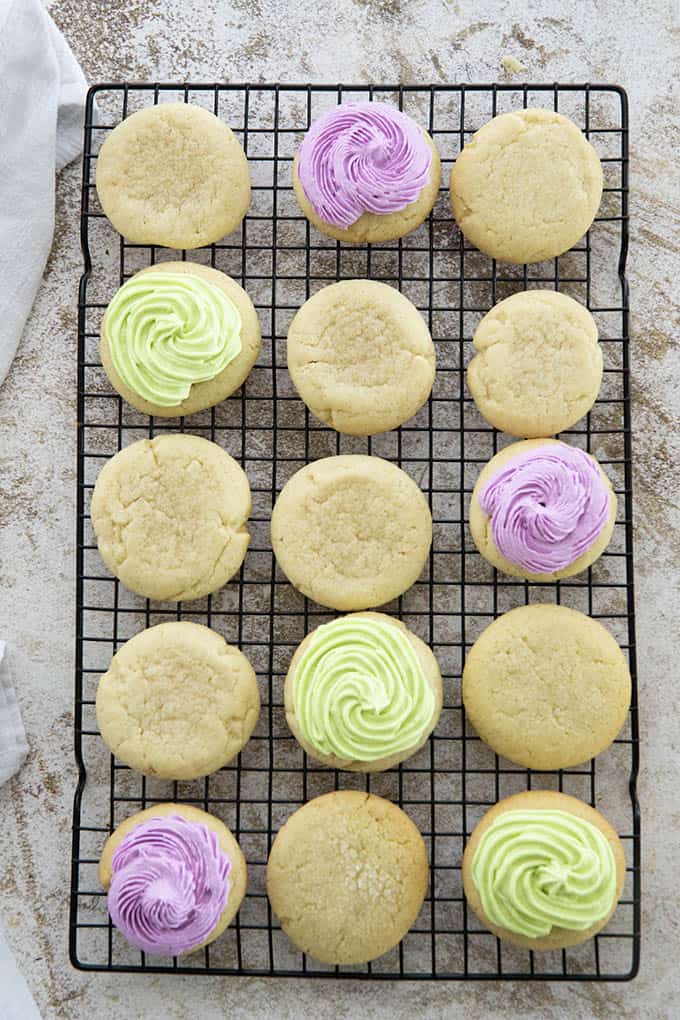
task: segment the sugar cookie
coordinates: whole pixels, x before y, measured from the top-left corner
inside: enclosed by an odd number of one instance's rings
[[[132,114],[115,127],[100,148],[96,166],[96,188],[102,208],[116,230],[130,242],[182,249],[193,249],[217,241],[237,228],[245,215],[250,201],[250,184],[247,159],[242,147],[228,126],[208,110],[188,103],[167,103],[149,107]]]
[[[603,361],[595,320],[586,308],[565,294],[547,290],[530,290],[516,293],[495,305],[480,321],[473,338],[476,354],[467,367],[467,384],[481,414],[493,426],[512,435],[529,438],[550,436],[570,428],[590,410],[598,395],[603,375]]]
[[[315,416],[341,433],[364,436],[390,431],[411,418],[429,397],[435,374],[435,351],[429,330],[415,306],[395,288],[376,281],[350,280],[329,285],[308,299],[295,315],[288,332],[287,357],[289,372],[299,395]]]
[[[542,770],[557,770],[586,762],[609,746],[622,728],[630,706],[631,680],[626,658],[612,635],[601,623],[572,608],[550,604],[533,604],[516,608],[500,616],[483,631],[466,657],[461,691],[468,718],[481,738],[498,754],[521,766]]]
[[[309,801],[291,815],[274,839],[267,866],[267,894],[284,931],[300,950],[325,963],[356,964],[377,958],[397,944],[413,924],[422,904],[428,884],[428,858],[424,842],[414,823],[399,807],[378,796],[357,791],[335,791]]]
[[[459,155],[451,171],[450,192],[454,215],[464,236],[482,251],[501,261],[520,264],[538,262],[560,255],[575,245],[590,227],[599,207],[603,185],[602,167],[596,151],[571,119],[550,110],[537,108],[498,115],[478,130]]]
[[[164,601],[182,601],[200,598],[221,587],[238,571],[250,542],[246,523],[251,507],[249,481],[237,462],[215,443],[189,434],[165,434],[129,445],[105,463],[97,479],[91,501],[91,518],[101,557],[109,568],[130,590],[144,597]]]
[[[257,680],[250,662],[240,650],[227,644],[221,635],[200,624],[184,621],[169,621],[144,630],[125,643],[114,656],[108,669],[99,681],[96,698],[97,721],[103,740],[120,761],[146,775],[175,780],[190,780],[210,774],[234,758],[247,742],[258,719],[260,702]]]
[[[402,594],[417,580],[426,562],[432,539],[432,521],[427,501],[415,482],[400,468],[378,457],[359,455],[343,455],[318,460],[298,470],[284,487],[275,504],[271,521],[272,547],[279,565],[293,585],[315,602],[343,611],[379,606]]]

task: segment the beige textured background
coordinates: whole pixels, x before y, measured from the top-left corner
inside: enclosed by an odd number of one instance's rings
[[[72,763],[72,698],[76,288],[80,267],[78,240],[79,166],[68,167],[58,183],[55,239],[46,277],[11,373],[0,392],[0,631],[10,645],[9,666],[18,689],[33,755],[19,777],[0,791],[0,918],[45,1018],[118,1018],[329,1017],[485,1017],[677,1017],[679,937],[676,844],[680,820],[678,769],[680,717],[677,678],[680,456],[677,323],[678,231],[678,78],[680,30],[677,2],[650,0],[566,4],[561,0],[449,3],[444,0],[338,0],[326,4],[304,0],[52,0],[46,4],[69,39],[90,80],[120,80],[488,81],[506,78],[499,60],[508,53],[524,61],[528,81],[617,81],[629,89],[632,112],[631,280],[639,652],[643,741],[644,886],[642,971],[633,985],[368,985],[199,978],[90,976],[72,971],[66,959],[66,924],[71,798],[76,773]]]

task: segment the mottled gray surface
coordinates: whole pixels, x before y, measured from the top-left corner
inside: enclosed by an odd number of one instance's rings
[[[73,971],[66,960],[66,922],[71,795],[76,776],[72,761],[72,704],[76,289],[80,266],[78,238],[79,167],[66,169],[58,185],[55,241],[46,277],[11,373],[0,393],[0,557],[3,578],[0,621],[33,752],[21,775],[0,792],[0,917],[45,1018],[167,1018],[241,1016],[322,1017],[451,1016],[461,1009],[466,1017],[670,1017],[677,1014],[679,937],[676,857],[670,848],[680,825],[678,792],[677,600],[680,547],[678,397],[677,297],[678,249],[678,89],[671,76],[679,61],[677,4],[652,0],[570,5],[554,0],[489,4],[435,0],[337,0],[331,5],[272,0],[54,0],[47,5],[67,35],[90,80],[151,79],[157,80],[484,81],[508,79],[500,58],[510,54],[526,64],[528,81],[619,81],[628,88],[632,107],[632,240],[629,263],[632,299],[638,621],[644,766],[640,784],[645,823],[644,860],[643,959],[640,977],[632,985],[390,986],[253,980],[91,976]]]

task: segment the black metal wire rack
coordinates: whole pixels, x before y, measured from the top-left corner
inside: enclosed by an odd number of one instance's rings
[[[638,748],[632,544],[631,441],[626,263],[628,235],[628,118],[626,93],[613,85],[531,85],[339,86],[201,84],[101,84],[90,90],[86,113],[81,224],[84,271],[79,290],[75,753],[80,773],[74,804],[69,956],[76,967],[90,970],[392,979],[504,978],[542,980],[627,980],[638,972],[640,932],[640,828],[636,788]],[[445,694],[441,723],[424,749],[394,770],[369,776],[332,772],[308,760],[286,728],[281,687],[293,650],[306,633],[330,613],[297,594],[276,567],[269,540],[269,519],[275,497],[291,474],[309,460],[339,452],[371,452],[400,464],[429,495],[435,535],[426,571],[413,588],[387,607],[431,645],[441,665]],[[148,419],[112,393],[98,356],[99,322],[105,306],[121,283],[144,265],[178,257],[176,251],[127,243],[114,232],[98,205],[93,179],[97,152],[107,133],[129,113],[148,104],[181,100],[205,106],[231,125],[247,151],[253,188],[250,211],[237,234],[181,257],[213,265],[240,280],[258,308],[264,340],[260,359],[240,392],[214,409],[183,419]],[[549,106],[571,116],[593,142],[604,164],[605,190],[599,215],[588,236],[570,252],[547,263],[521,267],[497,264],[464,242],[452,219],[445,185],[429,221],[400,241],[360,248],[344,246],[319,235],[300,213],[291,190],[291,160],[304,132],[323,109],[343,99],[375,98],[398,105],[429,129],[442,155],[444,186],[454,158],[473,132],[497,113],[525,106]],[[464,385],[476,321],[500,298],[529,287],[559,288],[587,304],[598,323],[606,370],[597,405],[565,438],[595,453],[616,486],[620,508],[610,548],[584,576],[537,586],[498,575],[475,551],[467,526],[470,493],[481,466],[508,440],[481,419]],[[460,681],[464,654],[491,619],[518,604],[549,601],[576,607],[605,622],[627,652],[634,681],[632,711],[622,735],[596,762],[554,773],[534,773],[497,758],[467,727],[461,702]],[[413,929],[395,950],[362,967],[327,967],[297,952],[280,929],[265,897],[264,870],[272,839],[285,818],[308,798],[336,788],[364,788],[394,800],[409,813],[427,840],[431,866],[429,893]],[[245,467],[252,489],[251,545],[238,580],[205,600],[178,605],[151,603],[126,591],[100,562],[89,518],[90,495],[99,469],[116,450],[140,438],[180,430],[208,437],[226,448]],[[539,955],[502,944],[480,926],[464,901],[460,868],[464,842],[482,813],[502,796],[528,788],[564,790],[597,805],[617,827],[627,854],[627,876],[623,899],[606,930],[581,947]],[[175,618],[204,622],[244,649],[259,675],[263,708],[258,727],[237,761],[202,781],[173,783],[146,779],[111,759],[98,733],[94,710],[96,683],[120,644],[146,626]],[[432,398],[410,423],[386,435],[365,439],[341,436],[315,421],[295,394],[285,368],[285,337],[292,314],[309,295],[334,280],[366,276],[394,284],[420,308],[436,341],[438,366]],[[124,817],[155,802],[169,799],[196,804],[224,819],[238,838],[248,862],[249,890],[234,924],[217,942],[184,960],[149,958],[130,947],[110,923],[96,872],[105,837]]]

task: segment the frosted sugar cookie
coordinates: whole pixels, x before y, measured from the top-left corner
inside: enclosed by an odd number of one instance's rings
[[[462,869],[465,894],[469,905],[483,924],[501,939],[531,950],[556,950],[584,942],[603,928],[615,910],[623,890],[626,865],[622,844],[609,822],[595,809],[574,797],[554,791],[526,791],[499,801],[483,816],[466,845]]]
[[[293,186],[300,207],[312,224],[328,236],[351,243],[379,242],[397,238],[417,228],[428,216],[436,200],[441,176],[440,158],[432,139],[412,118],[388,104],[379,102],[347,102],[329,109],[314,122],[305,136],[295,157],[293,169]]]
[[[398,620],[380,613],[357,613],[323,624],[307,635],[296,651],[287,674],[284,691],[287,722],[296,738],[309,754],[331,767],[355,771],[381,771],[407,759],[421,747],[436,725],[442,706],[442,683],[438,664],[430,648]]]
[[[114,389],[132,406],[146,414],[164,417],[187,415],[215,405],[230,396],[244,382],[257,358],[260,348],[260,329],[258,317],[248,295],[235,281],[216,269],[185,261],[160,263],[140,271],[123,284],[107,307],[101,326],[100,352],[104,369]]]
[[[616,516],[617,500],[609,480],[593,456],[568,444],[548,439],[534,439],[511,444],[495,455],[482,470],[473,490],[470,509],[470,530],[479,552],[502,573],[532,580],[553,580],[578,574],[592,564],[604,551],[611,537]]]
[[[238,843],[222,821],[209,813],[185,804],[161,803],[133,815],[119,825],[105,844],[99,864],[99,880],[108,893],[108,909],[114,924],[132,945],[148,954],[178,956],[191,952],[213,941],[226,929],[237,912],[246,890],[247,880],[246,863]]]

